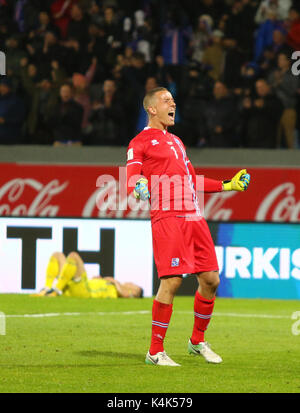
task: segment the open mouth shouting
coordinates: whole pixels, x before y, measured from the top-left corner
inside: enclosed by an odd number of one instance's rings
[[[175,120],[175,110],[172,110],[168,112],[168,116],[169,118],[173,123]]]

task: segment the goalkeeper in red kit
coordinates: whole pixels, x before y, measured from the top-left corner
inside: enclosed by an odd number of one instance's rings
[[[188,343],[188,353],[203,356],[206,361],[212,363],[222,363],[222,358],[211,349],[204,336],[213,312],[216,291],[220,281],[214,244],[206,221],[201,214],[196,189],[197,178],[193,167],[187,156],[185,148],[180,138],[168,132],[168,127],[174,125],[176,105],[170,92],[164,88],[156,88],[147,93],[144,99],[144,106],[149,118],[148,126],[130,142],[127,152],[127,187],[128,193],[132,192],[137,199],[151,201],[151,218],[154,258],[160,280],[160,285],[152,306],[152,333],[150,347],[145,360],[147,364],[157,365],[178,366],[164,351],[164,340],[171,317],[174,297],[182,282],[183,274],[192,274],[197,277],[199,285],[194,297],[194,324],[192,333]],[[230,181],[219,181],[203,177],[202,188],[203,192],[218,192],[230,190],[244,191],[248,187],[250,176],[245,169],[238,172]]]

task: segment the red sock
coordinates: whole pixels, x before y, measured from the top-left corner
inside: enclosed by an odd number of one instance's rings
[[[151,355],[164,351],[163,343],[167,330],[172,313],[172,309],[173,305],[171,304],[163,304],[158,301],[154,300],[152,310],[152,333],[150,350],[149,351]]]
[[[197,344],[204,341],[204,333],[210,321],[214,306],[215,296],[212,300],[208,300],[201,296],[197,290],[195,295],[194,306],[194,324],[193,331],[191,339],[192,344]]]

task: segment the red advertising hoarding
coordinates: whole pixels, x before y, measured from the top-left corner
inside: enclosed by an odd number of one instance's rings
[[[124,167],[110,166],[93,166],[22,164],[7,163],[0,165],[0,215],[18,216],[79,217],[128,218],[149,218],[149,211],[145,203],[138,203],[133,199],[127,198],[124,182]],[[205,216],[207,220],[230,221],[257,221],[300,222],[300,169],[294,168],[247,168],[251,176],[251,182],[247,191],[243,193],[237,192],[228,192],[205,195]],[[229,167],[206,167],[195,168],[197,174],[216,179],[229,179],[240,169]]]

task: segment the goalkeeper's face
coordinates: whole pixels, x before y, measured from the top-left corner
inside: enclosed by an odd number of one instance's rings
[[[151,109],[151,115],[157,119],[164,127],[172,126],[175,122],[175,118],[176,104],[171,93],[168,91],[161,91],[156,93],[154,97],[153,102]]]

